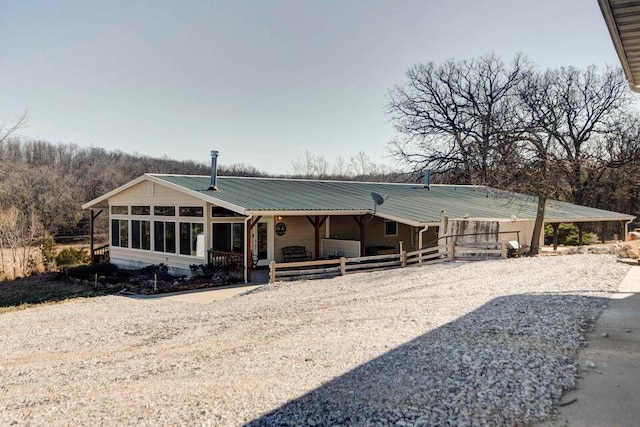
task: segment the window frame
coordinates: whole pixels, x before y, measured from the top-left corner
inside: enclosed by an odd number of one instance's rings
[[[186,222],[182,221],[178,223],[178,254],[185,256],[197,256],[197,236],[201,234],[205,235],[205,230],[204,223],[200,222]],[[184,253],[182,249],[187,247],[182,245],[186,243],[183,239],[183,226],[188,226],[188,230],[187,233],[189,237],[189,253]],[[194,234],[194,226],[199,226],[200,232]]]
[[[394,221],[385,219],[383,224],[384,230],[384,236],[387,237],[396,237],[398,236],[399,226],[397,221]],[[387,228],[389,224],[395,224],[395,232],[393,233],[387,233],[388,229]]]
[[[154,220],[153,231],[153,251],[156,252],[172,254],[176,254],[176,221],[170,221]],[[167,236],[167,230],[173,226],[173,239],[170,239],[170,236]],[[158,228],[156,227],[162,223],[162,232],[160,236],[157,232]],[[167,250],[167,243],[172,243],[173,251]],[[161,242],[162,249],[158,249],[158,243]]]
[[[129,234],[129,220],[120,218],[111,218],[110,228],[111,234],[110,245],[113,247],[125,248],[129,248],[130,237]]]
[[[151,251],[151,242],[152,238],[151,225],[151,221],[147,219],[131,219],[131,249]],[[143,238],[145,237],[143,223],[146,223],[148,228],[148,240]],[[135,223],[139,223],[137,233],[136,232],[136,227]],[[135,246],[136,238],[138,239],[138,247]],[[145,248],[145,243],[148,245]]]

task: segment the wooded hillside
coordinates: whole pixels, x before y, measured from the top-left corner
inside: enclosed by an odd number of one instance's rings
[[[145,173],[210,174],[209,159],[205,157],[202,162],[172,160],[167,158],[154,158],[146,156],[126,154],[118,151],[109,151],[95,147],[83,147],[73,144],[54,144],[44,141],[21,141],[16,138],[0,142],[0,207],[4,210],[14,207],[23,212],[36,213],[39,217],[48,233],[54,235],[75,235],[87,233],[87,216],[81,210],[81,205]],[[221,166],[219,170],[220,175],[231,174],[245,176],[259,176],[264,174],[254,168],[242,165],[233,165],[229,167]]]

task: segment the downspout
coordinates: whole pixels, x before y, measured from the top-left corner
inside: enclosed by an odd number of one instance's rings
[[[624,232],[624,237],[622,241],[626,241],[628,240],[629,230],[629,226],[633,221],[634,220],[630,220],[626,222]]]
[[[245,218],[244,223],[245,238],[244,251],[244,258],[245,262],[244,271],[244,281],[246,285],[248,282],[248,273],[247,271],[249,263],[248,256],[248,246],[249,242],[247,238],[246,237],[250,235],[251,231],[248,227],[250,219],[251,220],[253,216],[254,215],[249,215]]]
[[[422,250],[423,248],[423,233],[427,231],[429,228],[429,226],[427,224],[423,229],[419,231],[418,248],[418,250]],[[420,253],[419,258],[419,263],[422,263],[422,253]]]

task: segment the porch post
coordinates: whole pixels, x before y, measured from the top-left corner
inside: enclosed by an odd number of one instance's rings
[[[93,209],[90,209],[89,214],[89,218],[90,222],[89,225],[90,231],[89,229],[90,237],[90,255],[91,265],[95,265],[94,246],[94,222]]]
[[[246,283],[251,282],[252,266],[252,245],[251,234],[252,226],[250,218],[248,219],[250,220],[245,222],[246,226],[245,229],[246,237],[245,242],[247,250],[246,251],[246,258],[245,263],[247,275],[246,273]]]
[[[582,223],[578,223],[577,225],[578,231],[578,246],[582,246],[583,224],[582,226]]]
[[[606,227],[607,223],[603,221],[602,223],[601,221],[601,243],[605,243],[605,235]]]
[[[320,229],[323,224],[327,220],[328,216],[324,216],[321,220],[320,216],[317,215],[313,218],[307,215],[307,219],[314,228],[314,255],[316,260],[320,260]]]
[[[94,252],[95,240],[94,236],[95,220],[103,211],[101,208],[95,215],[94,213],[94,209],[90,209],[90,222],[89,226],[90,230],[90,260],[92,265],[95,264],[95,256]]]
[[[249,218],[249,219],[246,223],[246,237],[247,253],[247,257],[245,261],[247,272],[247,282],[251,282],[251,276],[253,265],[252,242],[252,231],[255,226],[260,220],[263,216],[259,216],[254,219]]]
[[[552,223],[553,233],[553,245],[554,251],[557,251],[558,243],[558,230],[559,224],[557,223]]]

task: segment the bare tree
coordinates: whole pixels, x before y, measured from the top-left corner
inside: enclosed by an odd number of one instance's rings
[[[560,156],[563,160],[563,173],[568,182],[570,190],[569,198],[573,202],[581,205],[585,203],[585,197],[598,173],[597,168],[593,169],[593,164],[606,165],[610,159],[609,152],[601,149],[606,144],[610,150],[616,151],[623,148],[609,137],[618,133],[618,128],[631,102],[629,90],[622,70],[607,68],[601,72],[595,66],[584,69],[569,67],[546,71],[545,78],[550,82],[544,98],[539,101],[546,104],[545,108],[553,118],[543,123],[545,132],[556,141]]]
[[[352,171],[350,166],[343,157],[339,156],[336,159],[332,167],[332,175],[336,178],[344,178],[348,177],[352,175]]]
[[[304,155],[292,162],[292,167],[293,175],[304,178],[315,179],[322,179],[328,177],[329,164],[323,156],[317,156],[306,149]]]
[[[425,169],[457,176],[457,182],[496,185],[492,171],[501,164],[502,160],[512,154],[511,145],[505,143],[504,139],[512,125],[517,103],[515,88],[531,72],[528,62],[518,55],[508,67],[496,55],[487,55],[470,61],[449,61],[441,65],[431,63],[414,65],[407,73],[407,81],[391,90],[387,107],[399,136],[391,144],[392,155],[419,176]]]
[[[28,120],[28,111],[24,111],[21,115],[17,117],[13,120],[8,122],[7,121],[0,123],[0,145],[11,137],[16,135],[15,134],[18,130],[26,125]]]
[[[631,140],[639,134],[632,128],[619,129],[629,103],[628,92],[622,71],[607,69],[600,74],[594,66],[583,70],[572,68],[561,68],[530,76],[520,87],[519,95],[523,105],[518,108],[523,145],[522,149],[531,151],[534,155],[528,169],[532,192],[538,196],[538,212],[531,245],[531,253],[538,253],[539,240],[542,230],[546,200],[557,192],[564,192],[566,198],[577,204],[584,205],[587,190],[594,187],[609,166],[623,164],[638,154],[637,142]]]
[[[17,208],[12,207],[5,210],[0,210],[0,261],[1,263],[0,267],[5,266],[7,261],[10,263],[11,272],[9,276],[16,277],[29,273],[29,268],[36,245],[44,235],[43,228],[38,216],[33,212],[26,212],[18,210]],[[9,255],[8,259],[5,259],[5,251],[8,251]]]

